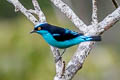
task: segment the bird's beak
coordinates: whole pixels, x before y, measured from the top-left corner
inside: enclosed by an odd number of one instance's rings
[[[36,30],[33,30],[30,32],[31,34],[36,32]]]

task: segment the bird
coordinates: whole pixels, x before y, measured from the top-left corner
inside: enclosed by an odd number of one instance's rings
[[[60,27],[49,24],[45,22],[46,23],[43,23],[37,24],[31,32],[32,33],[36,33],[41,35],[48,44],[57,48],[61,49],[65,49],[70,47],[81,43],[81,42],[94,41],[101,41],[101,36],[84,36],[84,35],[83,33],[75,32],[75,31]]]

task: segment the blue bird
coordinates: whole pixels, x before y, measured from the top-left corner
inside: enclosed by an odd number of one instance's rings
[[[85,36],[81,33],[76,32],[68,29],[66,29],[59,27],[46,23],[43,23],[39,24],[35,26],[33,31],[30,33],[37,33],[41,35],[42,35],[42,36],[45,40],[46,42],[52,46],[62,49],[67,48],[73,46],[82,42],[91,41],[101,41],[101,36]]]
[[[37,33],[41,35],[42,35],[42,36],[45,40],[46,42],[52,46],[56,47],[57,48],[64,49],[78,44],[82,42],[91,41],[101,41],[101,36],[84,36],[84,34],[80,33],[67,29],[59,27],[46,23],[43,23],[39,24],[35,26],[33,31],[30,33]]]

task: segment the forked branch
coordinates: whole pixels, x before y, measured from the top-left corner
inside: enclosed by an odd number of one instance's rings
[[[36,10],[31,9],[27,10],[19,1],[20,0],[6,0],[11,3],[15,6],[15,11],[21,11],[27,18],[28,19],[35,25],[39,24],[43,22],[47,22],[46,19],[45,15],[44,14],[40,8],[39,4],[38,4],[37,0],[32,0],[33,5],[35,9]],[[59,50],[51,46],[50,47],[52,52],[55,59],[56,69],[56,73],[60,74],[59,73],[61,74],[63,69],[62,67],[64,66],[62,59],[62,58],[58,61],[56,63],[56,61],[60,56]],[[36,14],[38,16],[39,20],[38,20],[32,15],[34,14]]]
[[[100,22],[98,22],[97,13],[97,0],[92,0],[92,4],[93,8],[92,13],[92,24],[87,26],[73,11],[70,7],[61,0],[51,0],[51,1],[56,7],[60,9],[60,11],[66,15],[75,25],[81,31],[86,34],[83,35],[100,35],[105,31],[112,27],[116,22],[120,20],[120,7],[119,7]],[[59,50],[55,48],[51,46],[50,46],[53,53],[53,57],[55,58],[56,70],[56,77],[55,75],[54,80],[71,80],[77,72],[78,71],[81,69],[84,63],[84,62],[89,54],[95,43],[96,42],[86,42],[79,44],[79,45],[76,51],[71,59],[66,66],[64,60],[63,62],[61,57],[60,60],[56,61],[60,56]],[[7,0],[15,6],[15,11],[21,11],[27,18],[28,19],[35,25],[39,24],[41,22],[47,22],[44,14],[40,8],[39,4],[38,4],[37,0],[32,0],[35,10],[30,9],[28,10],[18,1],[20,0]],[[37,15],[39,19],[38,21],[32,14],[34,14],[33,13]],[[112,0],[114,1],[116,0]]]

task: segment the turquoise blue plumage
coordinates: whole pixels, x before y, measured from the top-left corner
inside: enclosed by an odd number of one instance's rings
[[[35,26],[33,31],[30,33],[36,33],[40,34],[49,45],[62,49],[71,47],[72,46],[76,45],[82,42],[91,41],[101,41],[101,36],[84,36],[84,34],[76,32],[71,30],[56,26],[46,23],[43,23],[39,24]]]

